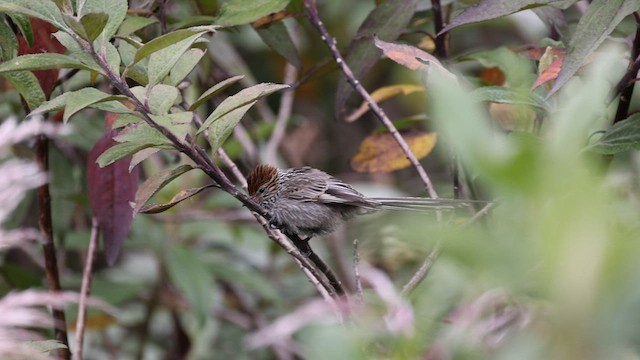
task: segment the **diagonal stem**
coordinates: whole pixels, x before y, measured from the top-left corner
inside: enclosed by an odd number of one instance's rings
[[[321,20],[318,13],[316,0],[304,0],[304,4],[309,14],[310,21],[320,34],[322,39],[328,47],[337,64],[345,76],[347,80],[369,105],[370,108],[373,112],[388,130],[405,154],[410,162],[416,170],[420,178],[424,184],[431,198],[437,199],[438,195],[427,173],[419,162],[407,143],[387,115],[356,78],[337,48],[335,39],[331,36]]]

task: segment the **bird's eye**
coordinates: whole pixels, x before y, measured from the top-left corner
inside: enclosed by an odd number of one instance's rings
[[[264,193],[265,189],[265,188],[262,187],[258,189],[258,193],[262,193],[260,194]]]

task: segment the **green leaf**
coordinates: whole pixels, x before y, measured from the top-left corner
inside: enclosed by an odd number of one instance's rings
[[[116,33],[126,16],[128,8],[128,0],[87,0],[84,7],[82,10],[82,14],[97,13],[104,13],[108,15],[108,20],[100,34],[98,35],[102,37],[101,43],[107,43]]]
[[[238,108],[243,107],[248,104],[252,104],[257,100],[274,92],[289,87],[289,85],[276,84],[270,83],[262,83],[242,90],[236,94],[225,99],[204,122],[200,129],[197,132],[200,133],[209,127],[213,122],[234,110]]]
[[[112,43],[108,42],[103,45],[106,51],[106,55],[107,63],[112,70],[116,75],[120,75],[120,67],[121,59],[118,51]]]
[[[282,21],[274,23],[267,27],[256,29],[257,33],[268,46],[281,55],[293,66],[300,70],[302,66],[300,57],[297,49],[291,38],[289,33],[286,27]]]
[[[144,122],[139,122],[128,126],[115,136],[114,140],[121,143],[125,143],[127,142],[155,146],[164,145],[171,146],[171,144],[167,138],[160,132]]]
[[[150,55],[149,61],[147,69],[150,84],[155,84],[159,83],[166,77],[177,62],[181,57],[201,35],[197,33],[196,34],[162,49]]]
[[[9,26],[0,18],[0,61],[6,61],[16,57],[19,45],[17,39],[15,35]]]
[[[65,123],[74,115],[79,111],[91,105],[102,102],[114,100],[122,100],[126,99],[126,96],[120,95],[113,95],[105,93],[94,88],[84,88],[70,93],[66,99],[65,113],[63,119]]]
[[[102,73],[102,69],[98,67],[89,66],[72,57],[66,55],[54,53],[39,53],[19,56],[15,58],[0,64],[0,73],[12,71],[29,70],[27,71],[69,68],[94,71]]]
[[[135,216],[146,203],[161,189],[179,176],[195,168],[193,166],[184,164],[172,169],[166,169],[151,176],[139,187],[135,197],[135,203],[133,215]]]
[[[461,13],[452,19],[451,21],[440,33],[447,32],[454,28],[462,25],[484,21],[493,19],[508,15],[524,10],[547,5],[553,5],[560,8],[566,9],[578,0],[483,0],[477,5],[468,7]]]
[[[199,26],[175,31],[156,38],[143,45],[137,52],[134,60],[134,64],[156,52],[166,48],[180,41],[197,34],[200,36],[208,32],[215,32],[218,27],[216,26]]]
[[[33,31],[30,20],[28,16],[21,15],[21,14],[14,13],[12,14],[8,14],[14,24],[16,24],[18,28],[30,47],[33,46],[34,38]]]
[[[289,4],[290,0],[255,0],[251,1],[241,0],[230,0],[223,3],[218,18],[215,20],[216,24],[224,26],[232,26],[250,23],[260,18],[282,10]]]
[[[188,50],[181,56],[173,67],[170,72],[169,81],[170,85],[176,86],[183,80],[188,76],[195,67],[206,52],[201,49],[193,48]]]
[[[0,13],[19,14],[40,19],[50,23],[62,30],[67,30],[68,28],[64,23],[60,11],[52,1],[34,0],[14,0],[10,2],[6,1],[0,3]]]
[[[167,129],[176,136],[179,140],[184,140],[188,131],[193,120],[193,112],[181,112],[179,113],[170,114],[164,115],[150,115],[153,120],[160,125]]]
[[[212,150],[215,151],[222,145],[233,131],[233,130],[245,114],[257,101],[253,101],[229,112],[214,121],[208,129],[209,131],[209,140]]]
[[[569,45],[562,67],[554,84],[548,95],[550,96],[562,87],[578,70],[583,64],[587,58],[597,48],[625,17],[640,9],[640,1],[636,0],[593,0],[589,6],[586,13],[581,17]]]
[[[30,340],[23,343],[39,352],[46,354],[52,351],[60,349],[67,349],[67,346],[57,340]]]
[[[21,71],[17,72],[8,72],[1,75],[12,84],[24,99],[30,109],[36,108],[46,101],[46,97],[37,78],[33,73],[26,71]]]
[[[129,35],[150,25],[158,22],[158,19],[154,17],[130,16],[127,16],[121,25],[118,31],[117,35]]]
[[[471,95],[479,101],[485,101],[497,103],[526,105],[536,107],[547,111],[551,108],[546,100],[537,94],[499,86],[488,86],[479,88],[471,92]]]
[[[209,188],[214,187],[218,185],[210,184],[205,186],[197,188],[192,188],[181,191],[174,196],[169,202],[165,203],[146,206],[140,209],[139,213],[150,214],[155,214],[163,212],[168,210],[183,201],[192,197]]]
[[[57,111],[62,109],[66,106],[67,98],[70,96],[71,92],[67,92],[60,95],[54,98],[39,105],[37,108],[33,109],[29,116],[40,114],[53,111]]]
[[[244,78],[244,75],[239,75],[224,80],[218,83],[209,89],[204,93],[190,106],[189,110],[193,111],[213,97],[225,89],[239,81]]]
[[[640,114],[634,114],[628,118],[615,124],[603,134],[603,136],[594,144],[588,147],[588,149],[597,153],[610,155],[631,150],[636,150],[640,149]]]
[[[498,67],[505,75],[506,80],[511,86],[526,89],[530,89],[536,79],[536,75],[530,61],[507,47],[499,47],[491,50],[476,52],[460,57],[458,61],[469,60],[473,60],[477,61],[485,67]]]
[[[156,115],[164,115],[168,113],[170,109],[177,100],[180,94],[178,89],[173,86],[162,84],[154,85],[148,96],[147,102],[152,113]]]
[[[152,147],[153,145],[144,143],[126,142],[125,143],[117,144],[111,147],[104,152],[98,157],[96,161],[102,168],[111,164],[118,160],[134,154],[146,148]]]
[[[207,268],[202,262],[197,252],[186,247],[172,246],[167,249],[166,254],[168,272],[174,286],[179,289],[189,302],[191,310],[202,323],[207,319],[213,307],[213,279]]]
[[[99,12],[101,13],[89,13],[84,15],[80,20],[81,23],[85,31],[89,41],[95,40],[103,31],[108,22],[109,17],[107,14]]]
[[[374,35],[385,41],[393,41],[404,31],[412,18],[418,1],[414,0],[388,0],[379,4],[367,17],[358,30],[348,48],[345,60],[353,72],[356,79],[361,80],[379,59],[382,52],[374,45]],[[353,88],[348,83],[344,75],[340,75],[336,93],[335,111],[336,117],[341,118],[346,104],[353,92]]]

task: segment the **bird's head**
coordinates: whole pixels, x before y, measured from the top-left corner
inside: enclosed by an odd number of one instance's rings
[[[278,169],[271,165],[258,165],[247,178],[248,188],[249,194],[253,200],[264,205],[265,202],[270,202],[271,197],[275,195],[278,185],[277,183]]]

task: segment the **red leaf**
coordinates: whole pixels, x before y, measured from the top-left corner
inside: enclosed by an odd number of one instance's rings
[[[563,64],[564,60],[564,56],[556,58],[546,69],[545,68],[536,80],[534,84],[532,85],[531,90],[535,89],[541,85],[557,78],[559,74]]]
[[[130,173],[128,169],[131,157],[124,158],[104,168],[100,168],[96,161],[99,155],[115,144],[112,138],[117,132],[113,130],[107,130],[92,149],[89,154],[87,162],[89,201],[95,217],[98,219],[103,238],[103,245],[108,264],[113,265],[117,259],[121,250],[122,244],[129,232],[133,221],[133,210],[129,203],[134,200],[138,185],[139,170],[136,166]]]
[[[53,25],[42,20],[30,18],[34,38],[33,45],[30,47],[26,40],[19,33],[17,37],[19,44],[18,55],[45,53],[64,53],[66,49],[52,34],[58,31]],[[59,69],[32,71],[38,80],[45,95],[48,99],[53,90],[59,74]]]

